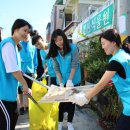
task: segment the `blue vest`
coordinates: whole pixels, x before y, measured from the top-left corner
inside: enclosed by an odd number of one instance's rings
[[[30,42],[25,42],[24,41],[20,42],[20,43],[22,47],[22,50],[20,51],[21,63],[22,71],[25,73],[35,73],[37,66],[37,57],[36,48],[33,46],[32,46]]]
[[[62,79],[62,83],[65,84],[66,84],[67,81],[70,75],[71,71],[72,57],[72,53],[73,53],[76,48],[77,50],[77,46],[74,44],[70,44],[71,50],[70,52],[63,57],[61,56],[60,52],[58,52],[58,56],[56,58],[58,62],[60,68]],[[74,76],[72,80],[73,84],[75,85],[80,83],[81,81],[81,73],[80,66],[80,62],[79,60],[78,67],[76,69]],[[59,85],[58,81],[57,82]]]
[[[123,105],[123,114],[129,116],[130,116],[130,55],[123,50],[121,49],[119,50],[118,50],[116,54],[110,59],[111,60],[109,61],[114,60],[120,63],[123,67],[125,71],[126,75],[126,79],[121,78],[117,73],[113,76],[112,80],[115,86],[120,98],[121,98]]]
[[[2,48],[4,44],[8,42],[12,43],[15,49],[16,53],[16,57],[13,57],[17,59],[17,62],[20,67],[20,55],[18,51],[17,47],[14,42],[12,38],[10,37],[5,39],[0,43],[0,85],[1,83],[0,90],[0,100],[9,101],[16,101],[17,99],[17,94],[18,80],[14,77],[12,73],[6,73],[6,71],[4,63],[2,57]]]
[[[40,53],[42,61],[42,63],[43,67],[45,62],[46,63],[48,68],[48,73],[50,77],[56,77],[56,75],[53,67],[52,58],[48,59],[45,59],[47,55],[47,54],[44,50],[40,50]]]

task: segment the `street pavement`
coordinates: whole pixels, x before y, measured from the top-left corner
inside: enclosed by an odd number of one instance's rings
[[[29,120],[28,116],[29,118],[28,113],[27,113],[23,115],[21,115],[19,116],[15,130],[29,130]]]
[[[76,109],[74,117],[73,123],[75,130],[103,130],[100,126],[98,122],[98,118],[99,119],[96,113],[89,108],[87,107],[76,107]],[[24,114],[26,115],[20,115],[18,120],[17,125],[15,130],[29,130],[29,124],[28,113]],[[64,121],[63,124],[63,130],[67,130],[67,122],[66,118],[67,119],[66,117]]]

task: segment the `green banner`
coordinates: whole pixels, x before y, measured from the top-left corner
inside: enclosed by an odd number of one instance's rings
[[[113,21],[113,13],[114,11],[113,4],[110,5],[99,13],[93,17],[91,18],[82,25],[82,34],[87,35],[95,32],[99,30],[101,30],[106,27],[112,25]]]

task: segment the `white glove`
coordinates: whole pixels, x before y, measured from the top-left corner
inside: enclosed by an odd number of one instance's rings
[[[63,83],[61,83],[60,82],[59,87],[64,87]]]
[[[66,87],[73,87],[74,85],[72,81],[73,80],[67,80]]]
[[[74,103],[78,104],[79,106],[83,106],[84,104],[88,104],[89,102],[90,101],[86,98],[85,93],[79,93],[77,94],[73,94],[75,95],[71,96],[69,100]]]
[[[52,84],[49,88],[48,91],[48,92],[52,93],[53,92],[57,89],[58,89],[58,86]]]
[[[33,75],[32,73],[32,76],[35,80],[37,76],[37,75],[35,72]]]
[[[57,86],[52,84],[50,88],[49,86],[48,92],[51,93],[53,93],[58,91],[62,91],[64,89],[63,85],[62,87]]]

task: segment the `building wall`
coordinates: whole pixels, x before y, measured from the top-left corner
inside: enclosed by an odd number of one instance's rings
[[[58,28],[62,29],[63,24],[64,20],[64,12],[63,11],[64,5],[54,5],[52,10],[51,19],[51,34],[55,29],[59,29]]]
[[[101,6],[103,5],[101,3],[97,4],[99,3],[93,4],[93,2],[93,0],[90,0],[92,1],[88,3],[92,3],[92,4],[87,4],[87,0],[86,1],[85,3],[85,0],[84,0],[84,4],[83,1],[78,0],[80,1],[74,5],[76,6],[74,7],[73,8],[72,15],[73,17],[72,18],[73,20],[82,21],[86,18],[89,17],[90,13],[90,10],[95,10]],[[94,1],[97,2],[97,1],[98,0]]]
[[[71,16],[73,16],[73,20],[81,21],[87,17],[88,15],[89,17],[89,14],[88,9],[89,5],[83,4],[77,4],[75,8],[74,9],[73,15]]]
[[[90,12],[89,10],[92,9],[90,10],[97,10],[95,9],[99,7],[107,0],[90,0],[92,1],[88,0],[79,0],[76,2],[73,1],[75,0],[67,0],[63,2],[67,2],[63,4],[65,4],[65,12],[73,14],[72,15],[72,21],[82,21],[87,17],[89,16]],[[70,9],[71,6],[71,11]],[[91,8],[90,7],[91,5]],[[71,12],[68,12],[69,11]]]
[[[48,23],[46,30],[46,42],[49,43],[50,43],[51,37],[51,23]]]

